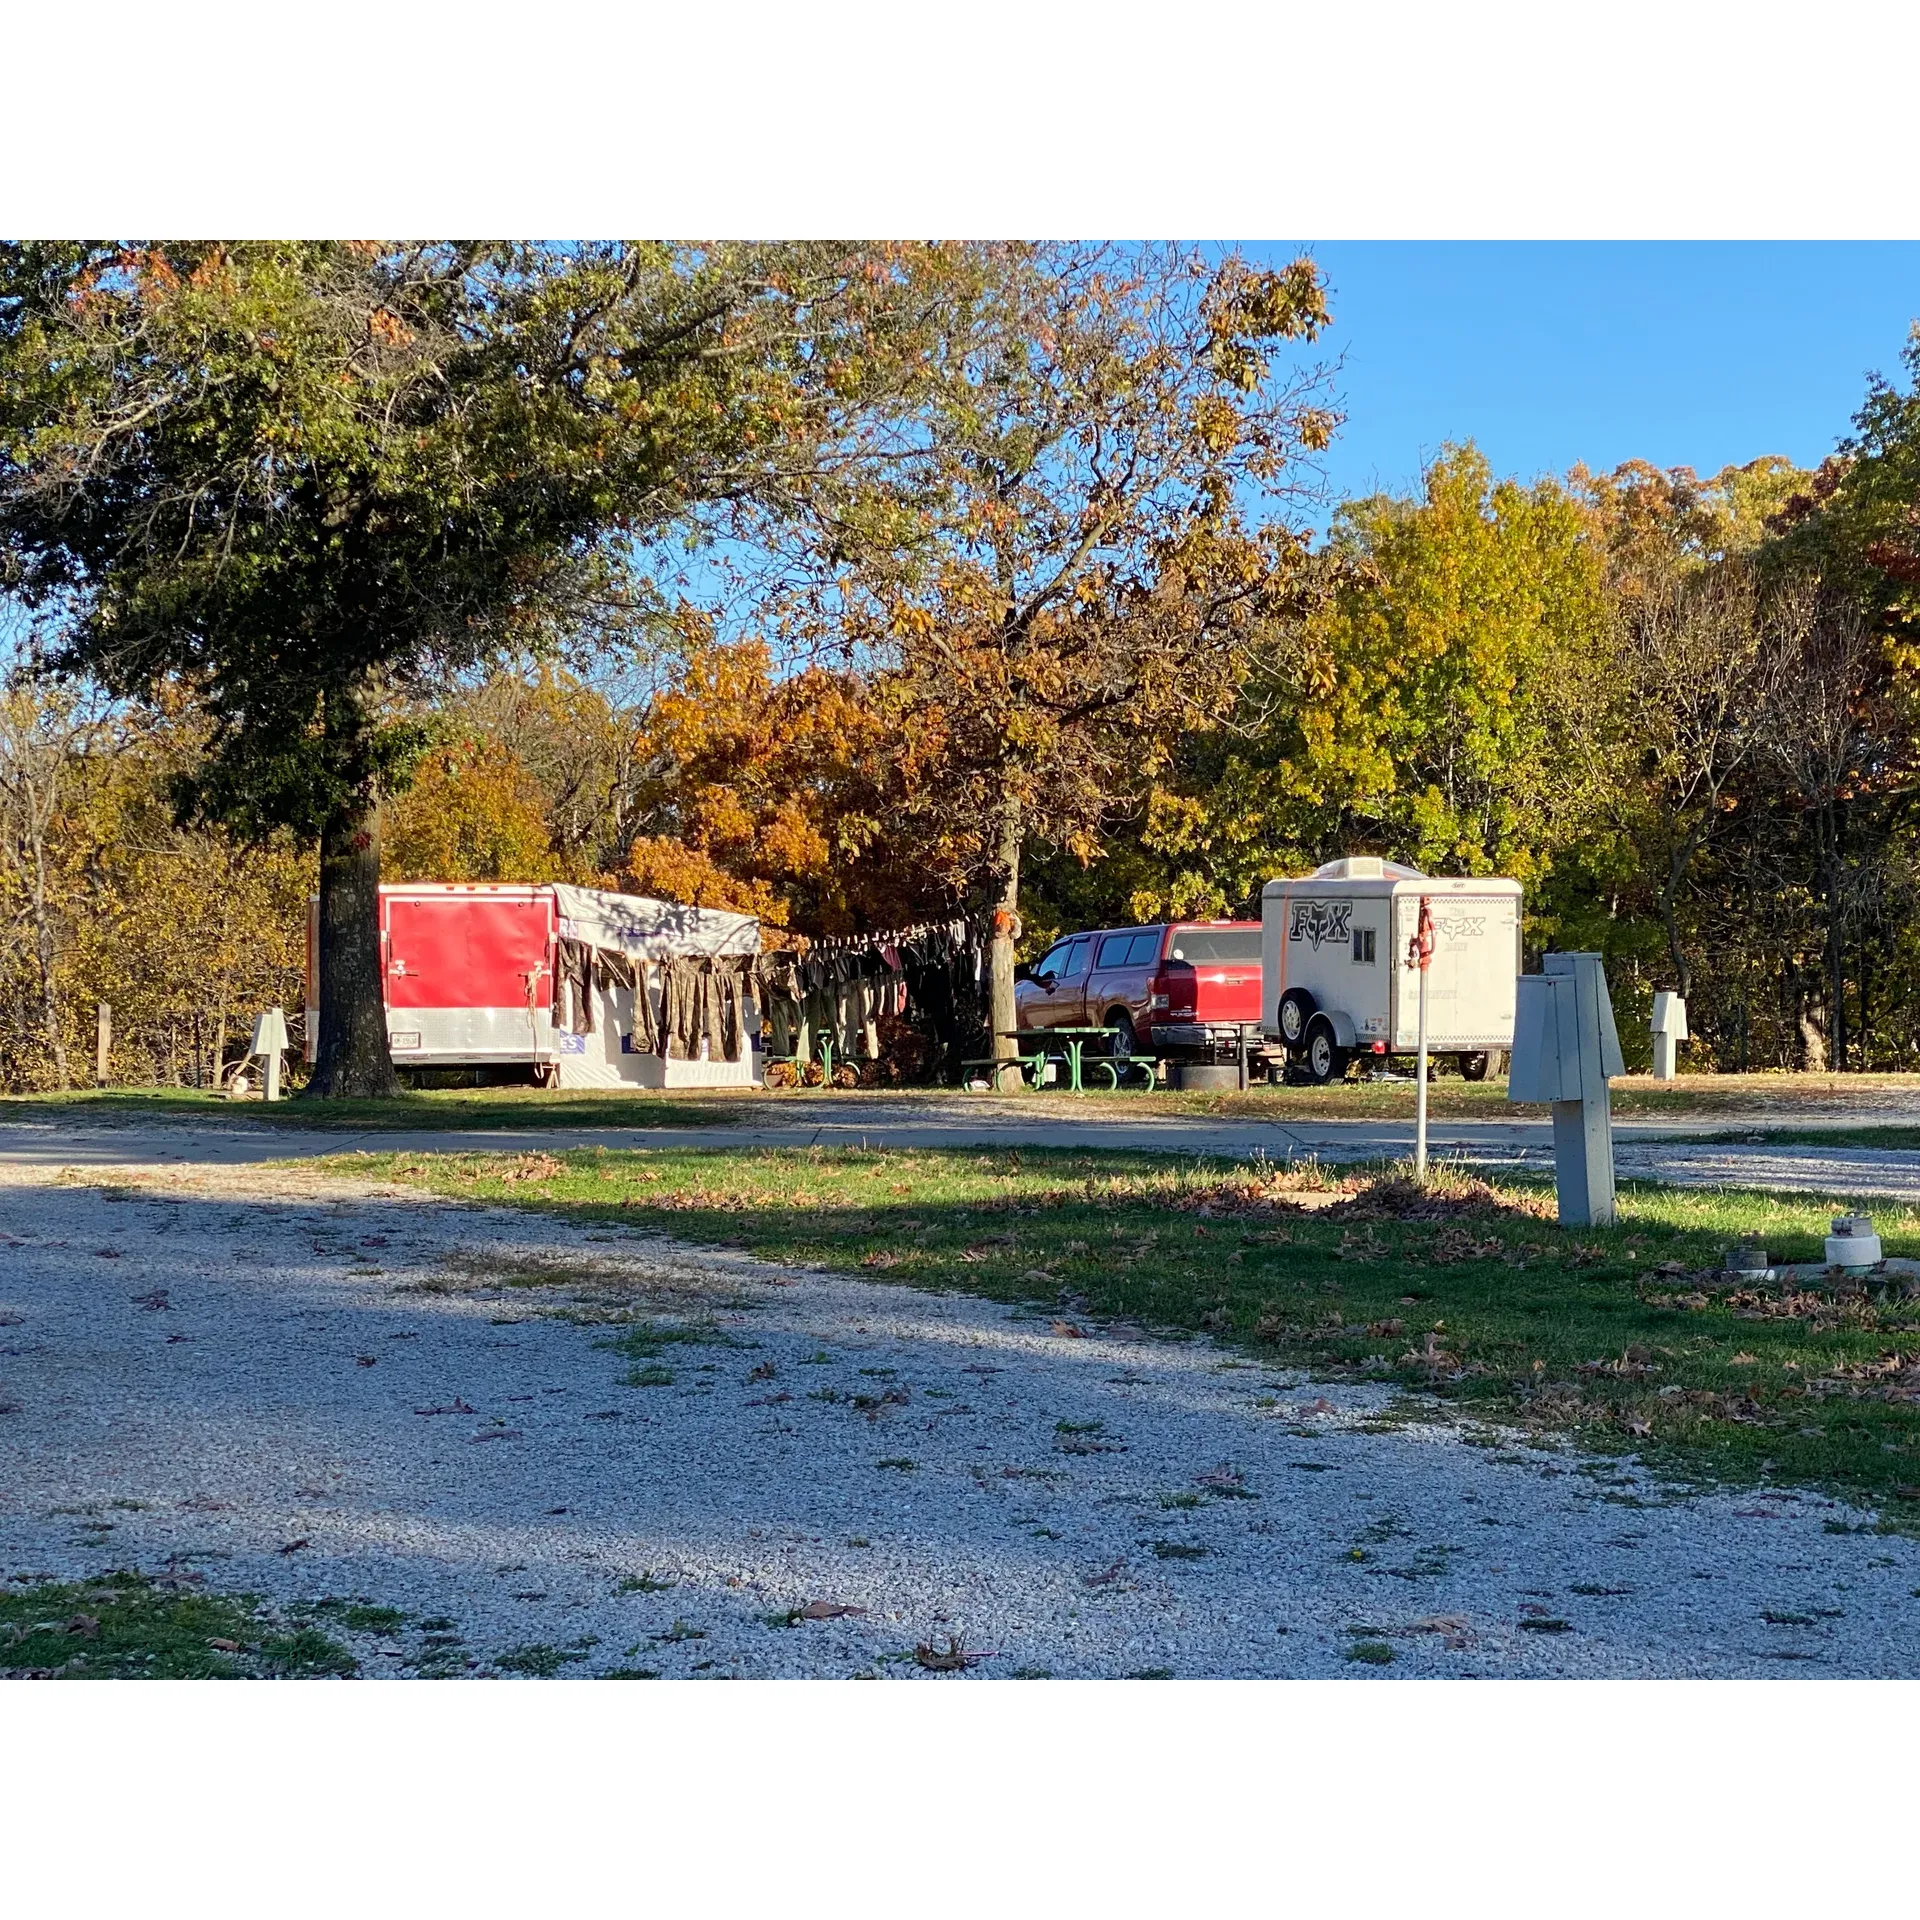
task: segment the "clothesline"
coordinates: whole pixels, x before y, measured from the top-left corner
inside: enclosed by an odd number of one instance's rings
[[[946,919],[916,923],[906,927],[852,934],[792,935],[789,944],[771,951],[814,951],[859,952],[894,946],[940,933],[957,938],[978,930],[985,922],[980,915],[956,915]]]

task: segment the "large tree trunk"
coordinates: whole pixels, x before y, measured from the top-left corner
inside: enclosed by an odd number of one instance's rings
[[[996,850],[998,897],[994,903],[990,949],[990,1002],[991,1052],[996,1059],[1017,1059],[1014,951],[1020,928],[1018,905],[1023,826],[1019,802],[1009,800],[1002,815]]]
[[[319,1040],[315,1070],[305,1094],[316,1097],[386,1097],[399,1092],[386,1032],[378,895],[380,872],[380,826],[378,802],[370,802],[338,812],[327,824],[321,838],[318,912]]]
[[[37,822],[31,830],[31,853],[33,872],[31,900],[39,975],[43,1032],[60,1090],[65,1091],[72,1082],[64,1043],[56,973],[57,945],[47,897],[45,847]]]

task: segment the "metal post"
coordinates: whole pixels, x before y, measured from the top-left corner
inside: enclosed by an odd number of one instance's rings
[[[1424,1181],[1428,1160],[1428,977],[1435,941],[1428,897],[1421,896],[1416,929],[1409,948],[1407,965],[1418,970],[1417,1008],[1417,1064],[1415,1170],[1416,1179]]]
[[[1245,1023],[1241,1023],[1238,1030],[1237,1065],[1238,1090],[1243,1093],[1247,1091],[1249,1085],[1248,1032]]]
[[[1428,1146],[1428,973],[1424,967],[1419,971],[1418,1005],[1415,1171],[1417,1178],[1424,1180],[1427,1170]]]

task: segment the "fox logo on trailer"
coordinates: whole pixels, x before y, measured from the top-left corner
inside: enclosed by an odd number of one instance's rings
[[[1508,878],[1433,878],[1375,856],[1329,862],[1307,877],[1270,881],[1263,892],[1262,1027],[1265,1038],[1285,1048],[1291,1067],[1318,1082],[1340,1079],[1357,1054],[1379,1062],[1416,1053],[1419,980],[1426,978],[1430,1048],[1455,1057],[1465,1077],[1482,1079],[1511,1045],[1520,954],[1521,885]],[[1402,964],[1421,931],[1422,898],[1428,905],[1425,969]]]
[[[1316,949],[1330,941],[1344,942],[1348,939],[1352,912],[1352,903],[1317,900],[1294,904],[1289,940],[1306,940]]]

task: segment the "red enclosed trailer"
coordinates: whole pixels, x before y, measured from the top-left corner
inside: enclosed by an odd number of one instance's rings
[[[564,1085],[700,1085],[758,1078],[752,1049],[744,1061],[663,1059],[633,1049],[633,992],[650,991],[648,963],[685,955],[750,954],[758,949],[758,926],[752,918],[561,885],[463,885],[420,883],[379,888],[382,973],[390,1051],[397,1067],[458,1066],[528,1068],[536,1077]],[[636,988],[604,990],[601,1017],[590,1032],[565,1030],[554,1021],[556,943],[562,934],[640,963]],[[307,1054],[317,1058],[317,907],[309,915]]]

